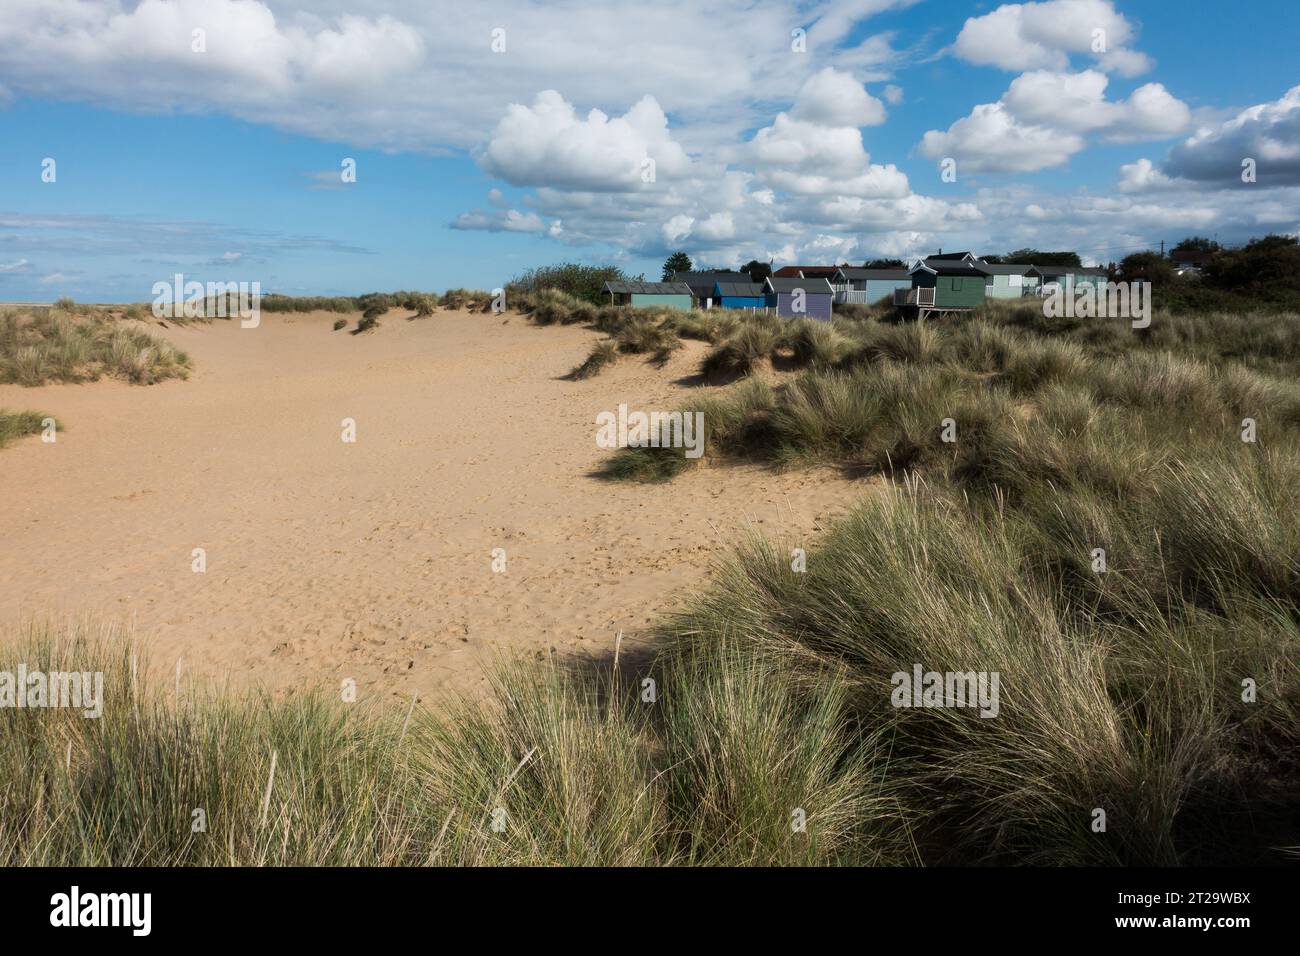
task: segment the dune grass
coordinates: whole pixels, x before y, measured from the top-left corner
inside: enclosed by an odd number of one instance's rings
[[[13,412],[7,409],[0,408],[0,448],[19,438],[39,433],[44,429],[44,422],[49,416],[42,412],[30,411]]]
[[[5,669],[103,671],[104,715],[88,720],[72,709],[0,709],[0,771],[13,784],[0,791],[0,865],[553,865],[794,864],[904,862],[913,859],[883,787],[887,755],[877,734],[861,735],[848,706],[848,686],[831,682],[814,699],[783,678],[719,646],[706,655],[663,662],[656,676],[666,696],[647,703],[643,688],[609,669],[576,675],[556,667],[503,667],[496,674],[497,706],[458,703],[437,714],[347,704],[318,692],[284,699],[176,690],[151,683],[145,661],[123,637],[79,625],[58,629],[34,624],[19,643],[4,648]],[[792,825],[799,810],[807,826]]]
[[[101,317],[85,318],[55,307],[40,315],[24,315],[12,310],[0,315],[0,382],[36,386],[52,382],[93,382],[106,374],[136,384],[152,384],[174,377],[187,378],[191,365],[189,357],[169,343],[148,333]]]
[[[1029,500],[1021,509],[913,480],[868,497],[794,568],[788,547],[755,537],[722,565],[712,586],[659,624],[663,653],[648,663],[504,666],[496,671],[493,705],[460,702],[436,712],[344,703],[322,691],[281,699],[158,686],[133,645],[89,629],[34,626],[5,651],[3,669],[104,671],[104,716],[93,721],[67,710],[0,710],[0,772],[16,783],[0,794],[0,863],[7,865],[702,865],[944,864],[1155,865],[1281,862],[1293,840],[1300,716],[1300,527],[1293,485],[1176,471],[1149,501],[1129,505],[1083,489]],[[892,703],[893,675],[925,669],[997,673],[1001,692],[995,717],[960,708],[899,708]],[[1104,574],[1089,568],[1091,548],[1101,542],[1111,557]]]
[[[595,377],[601,370],[617,361],[619,353],[618,344],[612,340],[602,340],[595,345],[583,363],[573,369],[568,376],[572,379],[579,380]]]
[[[809,555],[806,574],[792,573],[789,552],[759,540],[741,551],[710,592],[663,630],[687,650],[723,640],[814,691],[827,676],[848,684],[850,705],[865,727],[888,728],[892,745],[888,788],[929,862],[1146,865],[1231,861],[1279,862],[1295,835],[1289,807],[1299,794],[1294,753],[1300,728],[1300,599],[1279,582],[1299,571],[1295,514],[1278,508],[1289,493],[1237,488],[1232,495],[1185,497],[1200,476],[1184,475],[1142,516],[1055,498],[1018,511],[994,502],[974,507],[952,493],[913,482],[868,499]],[[933,670],[998,672],[1002,707],[993,719],[959,708],[918,709],[891,707],[891,676],[918,664]],[[1096,544],[1110,545],[1113,564],[1105,574],[1083,571]],[[1112,522],[1105,536],[1089,535],[1089,517],[1101,514]],[[1091,829],[1097,808],[1106,812],[1106,832]],[[1252,703],[1242,699],[1246,679],[1260,690]],[[1201,530],[1227,523],[1233,532],[1222,537]],[[1258,519],[1269,529],[1246,535],[1244,525]],[[1198,545],[1211,536],[1221,544],[1205,552]]]
[[[806,370],[779,385],[753,375],[704,400],[707,456],[757,459],[790,468],[813,460],[880,474],[879,485],[815,544],[754,538],[737,548],[696,596],[658,621],[659,655],[647,663],[505,666],[494,672],[495,701],[407,713],[302,691],[286,699],[156,687],[128,643],[113,634],[33,625],[20,642],[0,649],[5,665],[105,671],[105,713],[96,721],[65,711],[0,709],[0,772],[15,785],[0,791],[0,864],[329,865],[337,864],[726,865],[942,864],[1143,865],[1283,863],[1294,855],[1300,771],[1300,392],[1271,334],[1237,347],[1199,337],[1190,351],[1143,344],[1117,354],[1083,336],[1022,328],[1011,316],[941,328],[848,320],[763,334],[758,322],[736,326],[752,356],[786,355]],[[998,674],[998,710],[896,706],[895,676],[925,671]],[[689,463],[674,449],[627,449],[610,459],[611,475],[667,481]],[[654,337],[664,321],[641,315],[608,329],[607,354]],[[194,810],[206,811],[207,831],[193,832]],[[1244,417],[1255,422],[1255,442],[1242,441]],[[1250,363],[1212,354],[1230,347]]]

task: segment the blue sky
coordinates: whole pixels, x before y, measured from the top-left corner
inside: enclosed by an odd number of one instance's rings
[[[950,249],[1073,248],[1098,262],[1189,233],[1216,234],[1223,242],[1300,229],[1300,94],[1293,46],[1300,24],[1295,4],[1085,0],[1006,4],[925,0],[728,4],[700,2],[617,9],[584,1],[495,3],[466,14],[458,4],[157,0],[52,7],[29,0],[7,0],[0,47],[0,300],[146,301],[153,283],[180,271],[199,280],[261,281],[264,291],[331,295],[400,288],[495,287],[531,265],[567,260],[610,262],[656,277],[665,253],[681,247],[705,264],[852,262]],[[1240,158],[1258,161],[1258,182],[1240,183]],[[356,159],[357,182],[339,181],[343,159]],[[956,182],[940,178],[943,159],[955,160]],[[55,182],[40,179],[46,157],[57,162]],[[803,51],[791,49],[794,28],[807,31]]]

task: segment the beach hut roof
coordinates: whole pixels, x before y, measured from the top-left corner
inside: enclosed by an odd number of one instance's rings
[[[875,279],[894,280],[908,279],[909,273],[906,269],[875,269],[846,267],[839,270],[839,274],[850,280],[871,280]]]
[[[826,278],[792,278],[770,277],[767,281],[767,285],[773,292],[794,292],[798,290],[813,294],[832,294],[833,290]]]
[[[717,282],[716,287],[720,296],[733,297],[755,297],[762,296],[764,292],[764,286],[757,283],[735,282]]]
[[[654,282],[632,281],[612,281],[605,282],[605,291],[609,293],[624,294],[691,295],[691,287],[684,282]]]

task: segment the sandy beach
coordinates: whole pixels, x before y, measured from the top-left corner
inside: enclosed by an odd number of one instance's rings
[[[0,406],[48,411],[67,424],[54,445],[27,437],[0,452],[0,619],[11,632],[30,616],[128,622],[149,646],[153,667],[170,673],[180,658],[183,674],[284,691],[354,678],[362,696],[440,697],[448,689],[477,694],[485,688],[482,665],[500,654],[606,654],[619,631],[635,647],[658,612],[681,601],[706,578],[711,561],[750,530],[794,541],[812,535],[865,487],[829,468],[780,474],[759,466],[698,467],[667,485],[614,484],[594,476],[608,453],[595,445],[595,415],[624,403],[647,410],[679,408],[703,390],[682,382],[694,372],[705,345],[689,341],[662,371],[631,355],[591,381],[563,380],[600,336],[582,327],[534,327],[523,317],[444,312],[414,322],[396,310],[367,335],[331,331],[332,314],[266,315],[255,330],[231,322],[147,328],[189,352],[196,368],[189,379],[144,387],[108,380],[82,385],[0,386]],[[193,549],[206,549],[206,573],[192,571]],[[356,420],[356,442],[341,440],[345,417]],[[491,569],[495,548],[505,550],[506,572]]]

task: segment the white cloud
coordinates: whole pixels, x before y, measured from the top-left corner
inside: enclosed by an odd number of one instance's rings
[[[1019,123],[1001,102],[975,106],[970,115],[955,122],[946,132],[928,131],[921,141],[921,153],[932,159],[952,158],[956,160],[958,177],[964,172],[1031,172],[1062,165],[1086,146],[1085,141],[1078,135],[1046,127]]]
[[[21,259],[8,263],[0,263],[0,273],[10,273],[26,271],[30,265],[28,259]]]
[[[1141,86],[1124,101],[1107,101],[1104,94],[1110,78],[1095,69],[1075,73],[1034,71],[1023,74],[1012,82],[1002,101],[1019,121],[1079,132],[1105,131],[1110,139],[1125,140],[1168,138],[1186,129],[1191,120],[1190,108],[1169,93],[1161,83],[1151,83]]]
[[[623,112],[649,91],[689,122],[700,141],[721,141],[754,124],[753,103],[786,97],[820,67],[843,64],[868,81],[886,79],[899,58],[887,34],[862,35],[861,24],[880,10],[907,6],[916,0],[758,0],[742,5],[716,0],[664,0],[654,5],[621,5],[615,17],[598,4],[574,0],[560,8],[548,0],[500,0],[488,6],[455,0],[388,0],[345,5],[333,0],[97,0],[5,0],[0,26],[0,75],[14,95],[83,100],[125,109],[215,111],[331,142],[409,150],[463,149],[481,143],[507,102],[529,102],[538,89],[564,89],[576,100]],[[815,56],[790,55],[790,29],[806,24]],[[192,30],[206,30],[206,52],[192,52]],[[506,51],[492,52],[493,29],[506,29]]]
[[[872,95],[850,74],[827,66],[807,80],[799,91],[791,116],[797,120],[828,127],[858,127],[879,125],[885,121],[886,113],[883,103]]]
[[[585,118],[579,118],[575,110],[556,90],[540,92],[531,107],[512,103],[496,127],[478,161],[486,171],[516,185],[549,185],[568,189],[606,191],[629,191],[653,187],[659,177],[676,177],[688,172],[690,162],[683,148],[670,137],[666,115],[652,96],[645,96],[623,116],[611,119],[598,109],[591,109]],[[654,181],[647,180],[645,173],[652,168],[645,163],[653,159]]]
[[[1172,176],[1230,187],[1242,186],[1242,162],[1249,157],[1257,162],[1257,186],[1300,185],[1300,86],[1295,86],[1275,101],[1250,107],[1220,125],[1201,128],[1184,142],[1174,147],[1163,165],[1164,172]]]
[[[546,230],[545,224],[540,216],[533,212],[522,212],[512,209],[490,211],[476,210],[460,214],[451,224],[451,228],[461,230],[479,230],[493,232],[541,233]]]
[[[1086,147],[1085,133],[1101,134],[1109,141],[1122,142],[1169,138],[1187,127],[1191,118],[1190,110],[1157,82],[1138,87],[1125,101],[1108,101],[1104,95],[1110,78],[1095,69],[1075,73],[1034,70],[1017,77],[997,103],[976,105],[969,115],[953,123],[947,131],[927,131],[920,145],[922,154],[932,159],[955,158],[960,172],[1031,172],[1063,165]]]
[[[778,190],[801,195],[849,195],[880,198],[905,196],[909,191],[907,177],[893,165],[871,164],[859,127],[867,120],[883,121],[884,109],[879,100],[869,96],[851,76],[826,68],[802,87],[789,113],[778,113],[770,126],[758,130],[751,144],[751,154],[757,173],[766,184]]]
[[[885,86],[883,94],[886,101],[891,105],[898,105],[904,100],[904,91],[902,87],[892,84]]]
[[[1103,69],[1114,70],[1125,76],[1137,75],[1150,69],[1150,59],[1128,47],[1136,32],[1128,20],[1115,10],[1111,0],[1047,0],[1043,2],[1002,5],[989,14],[967,19],[953,47],[955,54],[968,62],[1018,71],[1042,68],[1057,70],[1068,69],[1071,54],[1092,55]]]
[[[1184,181],[1176,180],[1168,176],[1155,167],[1151,160],[1142,158],[1131,164],[1125,164],[1120,167],[1119,189],[1123,192],[1128,193],[1175,189],[1182,185],[1189,185]]]

